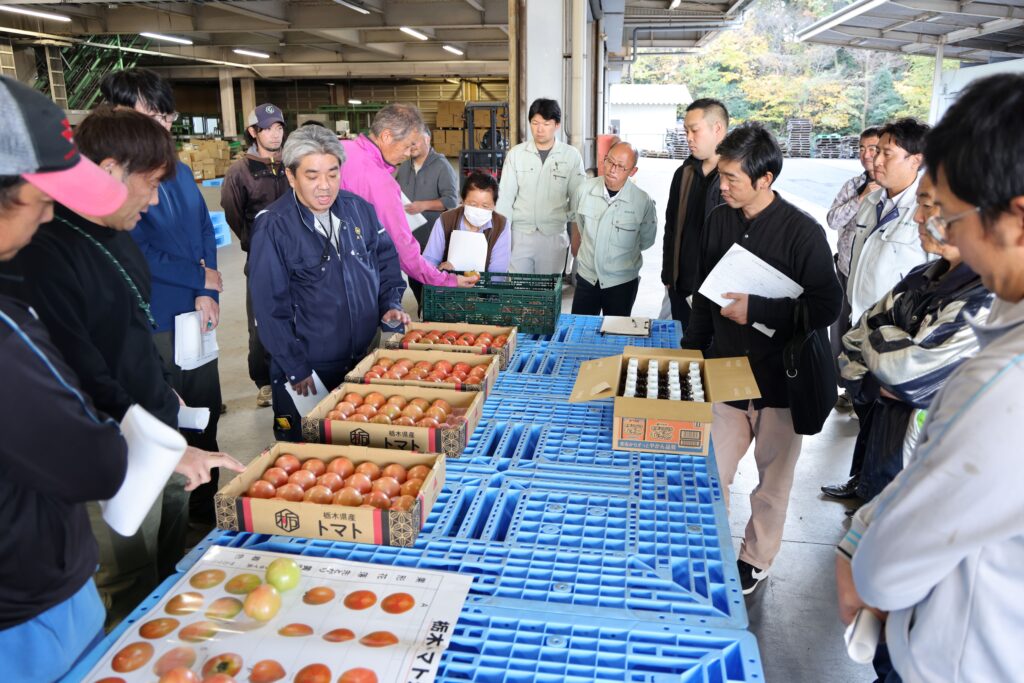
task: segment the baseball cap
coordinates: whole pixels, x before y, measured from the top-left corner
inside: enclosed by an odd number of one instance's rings
[[[80,153],[74,142],[71,126],[63,111],[45,96],[16,80],[0,76],[0,118],[8,126],[0,138],[0,175],[11,176],[19,175],[58,202],[75,211],[95,216],[107,216],[118,210],[127,199],[127,187]]]
[[[284,121],[283,114],[279,108],[272,104],[266,103],[258,106],[251,112],[247,118],[246,126],[256,126],[261,129],[269,128],[273,123],[278,122],[284,125]]]

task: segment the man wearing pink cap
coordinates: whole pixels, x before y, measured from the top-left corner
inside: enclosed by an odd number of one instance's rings
[[[405,104],[389,104],[379,111],[374,118],[368,135],[361,135],[355,140],[342,142],[347,159],[341,179],[341,189],[352,192],[372,204],[381,222],[397,249],[401,270],[412,278],[426,285],[471,287],[480,276],[469,277],[442,272],[422,257],[419,244],[410,229],[401,197],[401,190],[393,175],[396,167],[409,158],[412,147],[418,141],[425,124],[416,106]]]
[[[0,667],[5,682],[58,680],[103,633],[104,609],[92,578],[99,557],[84,502],[112,498],[125,478],[127,448],[116,423],[99,412],[27,303],[0,294],[0,399],[4,443],[0,450],[0,518],[5,530],[0,553]],[[118,214],[128,197],[127,186],[80,155],[63,112],[42,95],[12,79],[0,78],[0,110],[6,125],[0,140],[0,262],[9,261],[31,241],[40,224],[54,219],[54,199],[75,212],[96,216]],[[187,477],[192,489],[208,476],[213,459],[193,451],[183,457],[176,470]]]

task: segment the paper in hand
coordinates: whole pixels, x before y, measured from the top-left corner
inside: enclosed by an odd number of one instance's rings
[[[451,235],[448,252],[448,260],[456,271],[486,271],[487,239],[483,233],[477,233],[465,230],[455,230]]]
[[[316,393],[310,392],[308,396],[303,396],[297,393],[289,382],[285,384],[287,391],[293,402],[300,417],[308,415],[329,393],[322,381],[314,370],[312,376],[314,383],[314,388]]]
[[[160,421],[136,403],[130,407],[121,422],[121,433],[128,445],[127,470],[122,485],[112,499],[99,502],[103,518],[112,529],[123,536],[131,536],[137,531],[169,479],[187,446],[185,439],[179,432]]]
[[[184,370],[193,370],[217,358],[219,353],[219,347],[217,343],[216,330],[205,331],[201,329],[201,317],[198,311],[188,312],[175,317],[175,364]]]
[[[197,431],[201,431],[205,430],[209,423],[210,415],[210,409],[205,407],[196,407],[180,406],[178,416],[178,428],[183,429]]]
[[[411,231],[414,230],[425,224],[427,221],[425,217],[420,213],[414,214],[405,213]],[[411,201],[403,192],[401,195],[401,200],[403,207],[404,212],[404,206],[411,203]]]
[[[739,244],[733,244],[708,275],[698,292],[724,308],[734,302],[724,297],[725,293],[744,293],[769,298],[788,298],[797,299],[803,292],[803,288],[790,278]],[[775,331],[759,323],[754,323],[753,327],[770,337],[774,335]]]

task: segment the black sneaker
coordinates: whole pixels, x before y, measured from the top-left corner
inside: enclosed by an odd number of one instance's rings
[[[766,579],[768,575],[768,570],[761,570],[742,560],[738,560],[737,563],[743,595],[749,595],[754,592],[758,585]]]

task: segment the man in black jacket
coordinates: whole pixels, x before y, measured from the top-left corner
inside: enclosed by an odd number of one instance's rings
[[[42,226],[32,241],[14,260],[12,271],[24,277],[23,286],[17,289],[38,313],[54,342],[99,410],[119,421],[132,404],[138,404],[175,430],[180,401],[172,389],[152,337],[154,322],[150,309],[150,273],[145,257],[128,234],[149,206],[157,203],[160,180],[174,171],[177,162],[170,136],[155,120],[135,111],[101,107],[87,117],[74,133],[83,154],[127,188],[126,199],[114,212],[102,217],[58,203],[52,221]],[[138,533],[128,539],[116,534],[100,519],[97,507],[90,507],[94,532],[101,545],[101,567],[96,580],[115,618],[127,612],[156,586],[160,577],[170,575],[184,551],[188,498],[183,478],[174,475]],[[233,469],[240,467],[232,458],[216,457]],[[189,447],[189,452],[199,455],[208,453]]]
[[[682,342],[683,348],[701,349],[708,357],[748,356],[762,399],[738,403],[716,403],[713,408],[712,441],[726,500],[739,462],[753,440],[760,481],[750,496],[751,514],[740,550],[738,565],[744,594],[750,594],[765,577],[780,547],[793,475],[801,447],[801,437],[795,433],[790,412],[782,351],[792,335],[796,300],[764,298],[753,292],[723,292],[721,296],[733,302],[723,308],[698,292],[693,298],[693,313]],[[799,299],[808,309],[812,329],[827,328],[839,315],[842,299],[830,248],[820,224],[776,194],[771,187],[782,168],[782,152],[771,134],[758,124],[746,124],[731,132],[718,147],[720,184],[724,204],[711,212],[703,234],[697,282],[701,283],[733,244],[739,244],[799,284],[804,289]],[[753,326],[756,322],[775,332],[771,336]]]
[[[687,300],[696,290],[699,283],[697,279],[698,258],[705,221],[709,213],[721,203],[717,168],[718,160],[717,147],[725,137],[728,130],[729,115],[723,103],[715,99],[703,98],[694,101],[688,106],[684,121],[690,155],[678,169],[672,179],[667,207],[663,246],[662,280],[671,304],[672,318],[680,322],[684,330],[689,323],[691,307]]]
[[[104,609],[92,579],[99,556],[84,502],[111,498],[122,485],[127,465],[127,447],[115,422],[97,411],[32,310],[25,302],[0,294],[0,415],[4,436],[0,449],[0,519],[4,532],[0,546],[0,667],[5,682],[55,680],[61,677],[102,633]],[[30,242],[40,223],[53,219],[54,199],[83,213],[102,215],[116,211],[126,201],[126,187],[79,154],[63,112],[47,98],[12,79],[0,78],[0,110],[5,112],[4,144],[0,146],[0,261],[8,261]],[[185,456],[175,470],[188,477],[190,489],[208,477],[209,462],[193,453]]]

